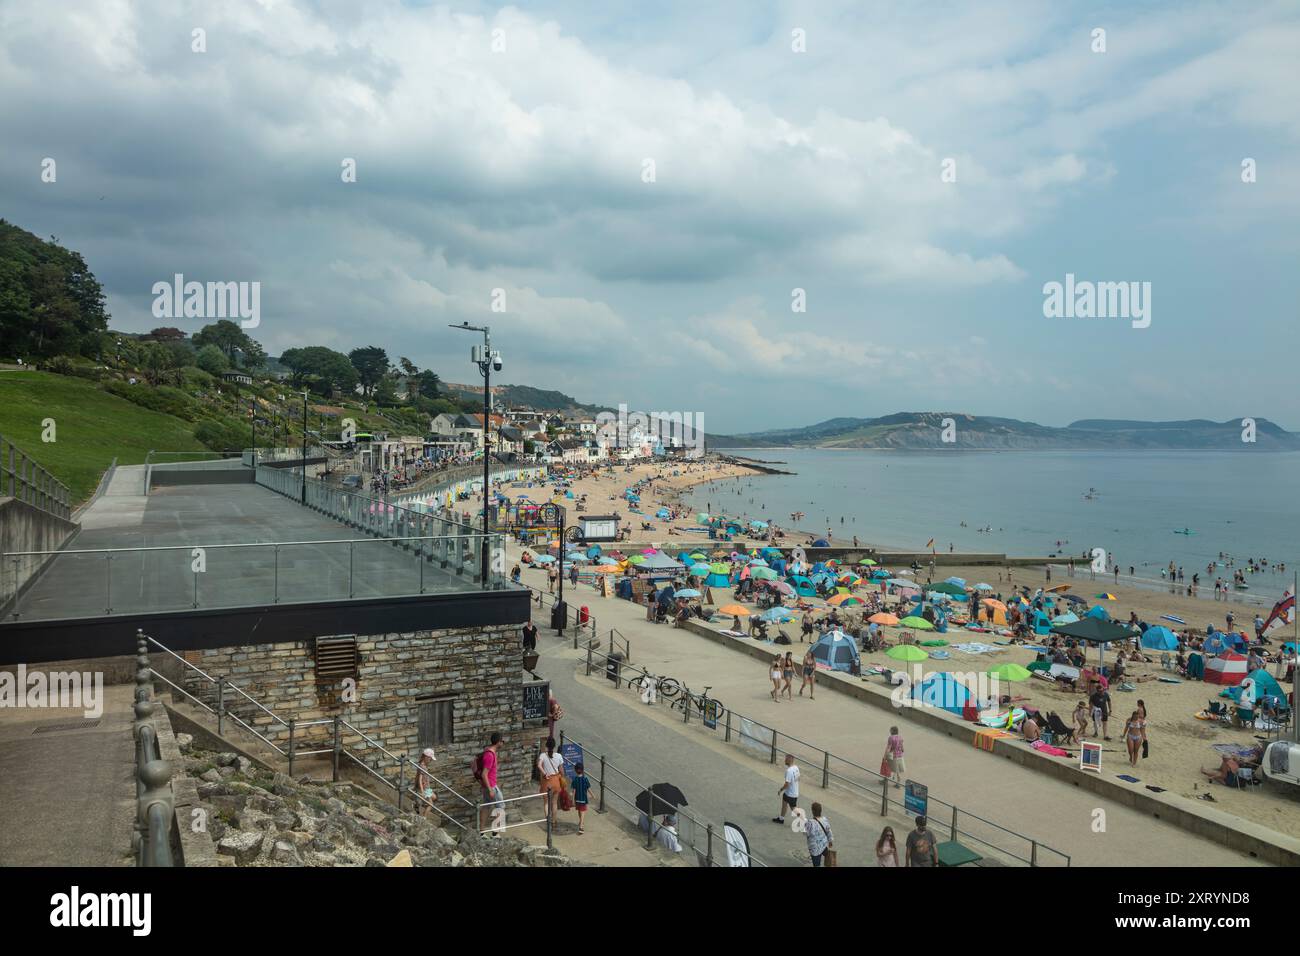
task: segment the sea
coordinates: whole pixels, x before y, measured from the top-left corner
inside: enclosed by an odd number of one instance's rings
[[[1242,569],[1249,559],[1268,559],[1270,570],[1246,575],[1252,595],[1276,600],[1300,566],[1300,452],[1102,451],[905,451],[760,448],[726,450],[795,474],[755,476],[697,485],[685,499],[697,510],[767,520],[789,527],[791,512],[805,512],[797,527],[819,535],[831,530],[834,544],[858,539],[884,549],[923,550],[931,537],[938,551],[996,552],[1016,556],[1077,556],[1101,547],[1127,572],[1132,565],[1138,578],[1157,578],[1170,561],[1183,568],[1187,583],[1199,571],[1203,596],[1212,592],[1215,575],[1230,576],[1222,568],[1207,575],[1207,564],[1226,554]],[[1284,575],[1271,569],[1278,562],[1287,565]]]

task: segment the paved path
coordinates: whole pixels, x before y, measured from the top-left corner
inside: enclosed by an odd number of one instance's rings
[[[825,749],[868,768],[878,767],[891,723],[901,724],[907,748],[908,776],[929,786],[931,798],[957,804],[963,810],[1034,838],[1071,856],[1073,865],[1174,866],[1259,865],[1250,857],[989,754],[935,730],[906,722],[905,713],[894,714],[829,691],[814,700],[771,701],[763,664],[689,632],[646,622],[644,608],[616,598],[602,599],[588,586],[565,591],[570,604],[590,606],[604,636],[612,626],[631,639],[634,663],[698,689],[712,684],[711,694],[739,712],[809,743],[800,749],[807,800],[819,799],[820,756],[811,751]],[[553,631],[543,631],[544,666],[566,711],[563,729],[577,737],[582,731],[629,762],[645,761],[648,775],[678,783],[691,799],[693,787],[702,793],[715,823],[725,816],[744,826],[757,853],[776,842],[760,835],[773,824],[777,769],[732,747],[721,746],[696,723],[659,722],[660,712],[643,707],[630,691],[614,692],[610,683],[578,677],[561,661],[578,659],[570,642],[563,654]],[[864,831],[879,830],[879,797],[867,808],[868,796],[843,796],[834,789],[825,802],[832,821],[863,812]],[[1098,810],[1104,813],[1105,832],[1093,831]],[[997,831],[970,822],[970,827],[993,838]],[[911,826],[901,819],[894,827],[900,835]],[[950,811],[932,812],[931,816],[942,821]],[[531,572],[533,585],[544,579],[540,572]],[[1010,848],[1018,841],[1000,837]]]
[[[5,823],[0,828],[0,866],[131,866],[130,849],[135,807],[134,759],[132,733],[134,685],[106,686],[104,712],[96,726],[80,709],[44,709],[0,708],[0,803]],[[37,730],[71,724],[68,729]]]

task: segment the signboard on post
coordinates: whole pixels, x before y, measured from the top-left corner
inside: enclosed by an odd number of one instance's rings
[[[577,764],[583,762],[583,752],[581,747],[577,744],[570,742],[565,742],[561,748],[561,753],[564,763],[564,769],[568,778],[572,781],[576,773],[576,768]]]
[[[523,683],[523,703],[522,716],[524,720],[546,720],[549,713],[549,681],[533,681]]]
[[[1100,773],[1102,748],[1101,743],[1087,742],[1080,742],[1080,769]]]
[[[904,806],[906,812],[917,816],[928,816],[927,810],[928,806],[928,787],[908,779],[905,783],[904,796]]]
[[[709,729],[716,729],[721,709],[717,700],[706,699],[703,706],[702,717],[704,726]]]

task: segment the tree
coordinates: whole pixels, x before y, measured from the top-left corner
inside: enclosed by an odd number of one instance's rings
[[[159,327],[150,331],[148,338],[157,342],[167,342],[178,341],[183,342],[187,337],[186,333],[179,328],[171,327]]]
[[[400,357],[398,363],[402,371],[408,378],[415,377],[419,371],[418,367],[411,362],[409,358],[405,357]]]
[[[161,384],[167,377],[174,364],[171,352],[164,346],[156,342],[148,342],[141,347],[140,354],[141,366],[147,381],[153,385]]]
[[[290,370],[290,382],[296,388],[313,387],[323,394],[337,389],[345,395],[354,391],[360,378],[348,356],[322,346],[309,346],[286,350],[279,359],[280,363]]]
[[[217,345],[209,344],[201,347],[197,352],[196,363],[199,368],[215,376],[219,376],[229,369],[229,363],[224,352]]]
[[[372,346],[354,349],[349,353],[348,358],[358,374],[363,393],[367,396],[372,395],[376,387],[388,371],[389,364],[387,355],[384,349]]]
[[[252,369],[265,363],[265,353],[261,346],[247,335],[236,322],[223,318],[215,323],[204,326],[192,339],[194,346],[200,349],[207,345],[214,345],[222,350],[231,366],[238,367],[239,363],[236,359],[236,353],[242,353],[244,357],[244,364]]]
[[[378,406],[391,408],[399,406],[401,402],[396,391],[396,377],[390,374],[386,374],[380,380],[375,389],[374,399]]]
[[[53,236],[48,243],[0,218],[0,354],[37,359],[60,354],[98,354],[98,334],[107,329],[108,321],[102,289],[80,255],[59,245]]]
[[[440,383],[438,375],[427,369],[418,373],[415,377],[415,382],[408,384],[408,389],[422,397],[429,399],[437,399],[439,395],[438,387]]]

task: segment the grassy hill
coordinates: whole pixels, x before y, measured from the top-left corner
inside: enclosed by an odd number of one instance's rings
[[[192,425],[173,416],[146,409],[102,390],[92,381],[49,373],[0,371],[0,433],[70,487],[76,501],[83,501],[93,493],[102,474],[116,456],[120,464],[141,464],[150,449],[204,451],[204,446],[194,437]],[[48,444],[41,441],[43,419],[54,419],[57,440]]]

